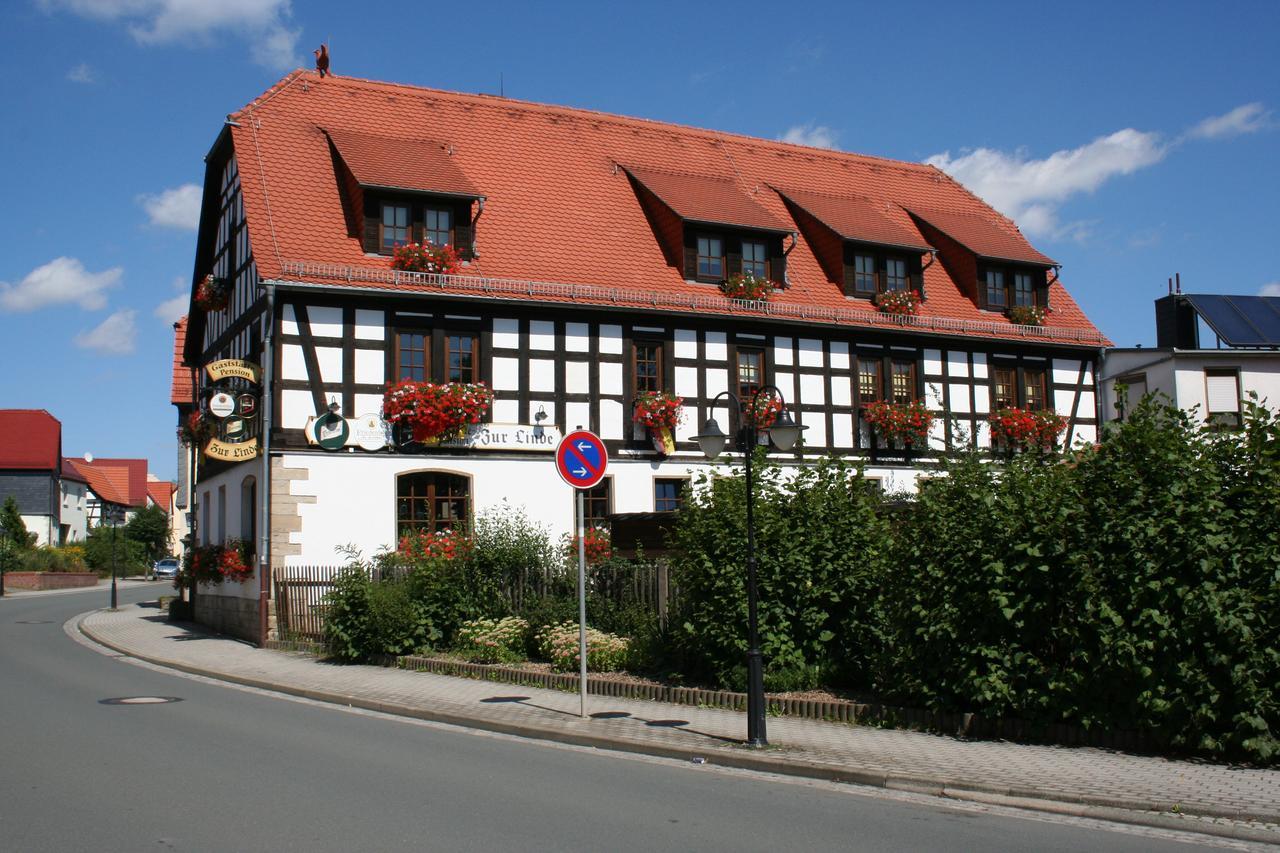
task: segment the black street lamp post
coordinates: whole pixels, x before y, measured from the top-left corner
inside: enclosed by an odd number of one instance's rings
[[[747,583],[749,646],[747,653],[748,685],[748,726],[747,743],[752,746],[767,746],[766,709],[763,679],[763,664],[759,641],[758,618],[757,566],[754,537],[752,456],[760,433],[767,433],[776,447],[785,452],[792,448],[805,426],[795,424],[787,412],[783,395],[776,386],[767,385],[754,390],[745,406],[741,398],[729,391],[722,392],[713,399],[708,409],[709,415],[699,435],[694,436],[707,459],[715,459],[724,450],[728,437],[720,428],[711,412],[722,397],[732,400],[730,427],[733,422],[732,413],[737,412],[736,447],[743,454],[746,490]],[[767,427],[758,427],[756,421],[757,405],[761,398],[775,395],[782,405],[773,423]]]
[[[112,575],[111,598],[111,609],[116,610],[118,606],[117,595],[117,567],[116,550],[117,522],[116,507],[111,505],[109,509],[112,526]]]

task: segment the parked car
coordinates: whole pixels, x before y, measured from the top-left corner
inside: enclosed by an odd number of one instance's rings
[[[178,573],[180,565],[179,560],[171,557],[162,559],[155,562],[153,569],[153,576],[157,579],[172,579],[176,577]]]

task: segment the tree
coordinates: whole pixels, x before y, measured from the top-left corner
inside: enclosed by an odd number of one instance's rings
[[[37,538],[36,534],[28,532],[15,499],[11,494],[5,501],[3,507],[0,511],[0,537],[14,544],[19,551],[33,547]]]
[[[145,573],[149,564],[146,558],[142,545],[126,536],[124,529],[118,529],[106,524],[91,528],[84,543],[84,559],[91,569],[104,574],[112,571],[113,565],[120,576],[124,577]]]
[[[168,515],[158,506],[149,506],[137,512],[125,527],[123,533],[126,538],[140,544],[143,548],[146,558],[155,561],[169,555],[169,540],[170,532]]]

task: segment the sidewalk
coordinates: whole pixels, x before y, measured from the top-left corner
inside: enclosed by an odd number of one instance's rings
[[[752,750],[742,746],[746,715],[730,711],[589,695],[589,720],[580,720],[577,694],[378,667],[331,665],[303,655],[264,650],[187,625],[170,624],[154,609],[131,606],[115,611],[94,611],[80,618],[79,629],[93,640],[130,656],[193,673],[355,707],[557,741],[687,759],[704,758],[708,763],[933,794],[940,796],[1280,844],[1280,771],[1230,768],[1226,766],[1115,753],[1102,750],[962,740],[929,734],[781,717],[768,719],[769,749]]]

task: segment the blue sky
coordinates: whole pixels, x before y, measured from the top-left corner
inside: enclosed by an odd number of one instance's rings
[[[1280,275],[1272,256],[1280,214],[1280,77],[1273,54],[1280,31],[1280,3],[912,3],[495,3],[391,5],[275,0],[12,0],[0,8],[2,65],[0,152],[8,165],[0,214],[0,407],[45,407],[63,422],[66,455],[144,456],[162,478],[174,474],[174,412],[168,401],[171,321],[182,312],[191,275],[203,159],[228,112],[241,107],[328,40],[335,73],[464,91],[498,92],[500,79],[508,96],[817,144],[898,159],[935,162],[1015,219],[1038,247],[1064,264],[1061,278],[1092,319],[1119,345],[1154,344],[1152,302],[1176,271],[1189,291],[1280,294]]]

